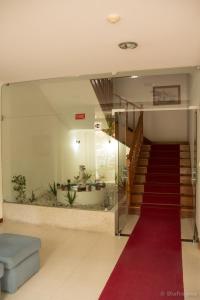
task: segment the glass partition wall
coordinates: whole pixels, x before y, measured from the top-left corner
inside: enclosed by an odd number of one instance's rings
[[[89,80],[63,79],[54,79],[4,85],[2,89],[2,113],[3,117],[2,128],[2,153],[3,175],[3,199],[7,202],[29,205],[36,205],[75,209],[99,210],[106,211],[114,210],[115,203],[120,197],[118,193],[118,186],[122,187],[126,154],[125,141],[118,141],[115,136],[116,126],[120,122],[125,122],[124,117],[119,118],[118,114],[112,115],[111,111],[104,112],[99,104]],[[124,133],[120,132],[121,138]],[[118,117],[118,123],[115,122]]]
[[[128,118],[127,120],[127,112],[117,112],[115,118],[117,119],[116,126],[116,130],[118,138],[118,174],[117,179],[118,191],[117,195],[118,199],[116,202],[116,234],[121,234],[123,229],[125,226],[127,222],[128,212],[129,207],[127,191],[128,178],[127,157],[127,156],[129,152],[129,148],[125,146],[127,143],[126,139],[127,137],[126,131]]]

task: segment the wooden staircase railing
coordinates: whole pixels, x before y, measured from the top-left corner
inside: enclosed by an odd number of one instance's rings
[[[129,201],[130,202],[131,195],[133,191],[134,178],[136,173],[136,170],[140,153],[143,142],[143,112],[140,112],[140,115],[137,126],[134,133],[133,138],[133,139],[129,154],[127,158],[128,170],[128,185],[127,189]]]
[[[142,105],[138,105],[117,94],[113,94],[113,96],[119,100],[119,104],[121,108],[125,108],[126,110],[126,115],[127,131],[133,131],[135,130],[136,114],[135,110],[141,109],[142,107]]]
[[[101,107],[105,114],[106,119],[108,124],[108,129],[104,131],[108,134],[115,137],[120,142],[127,145],[131,149],[127,158],[128,170],[128,184],[127,188],[129,203],[129,207],[130,205],[131,194],[133,193],[134,179],[135,175],[141,148],[143,143],[143,118],[142,105],[138,105],[117,94],[114,93],[113,88],[113,81],[110,77],[105,79],[95,79],[91,80],[91,83]],[[112,131],[113,123],[113,119],[111,118],[111,114],[108,113],[114,108],[124,108],[126,115],[126,124],[117,124],[115,119],[115,132],[113,136],[113,129]],[[120,137],[119,130],[119,125],[122,132],[126,131],[126,137]],[[136,121],[136,112],[140,114],[138,119],[137,126],[135,125]],[[123,126],[126,126],[123,131]]]
[[[108,134],[115,137],[118,141],[124,144],[129,147],[131,147],[133,138],[134,132],[136,128],[136,122],[139,111],[142,107],[142,105],[138,105],[128,100],[122,96],[114,93],[113,86],[113,78],[104,78],[100,79],[92,79],[91,84],[93,88],[98,100],[102,110],[104,113],[106,121],[107,121],[108,129],[103,130]],[[112,109],[118,109],[122,108],[125,109],[126,119],[126,124],[117,124],[117,120],[113,125],[113,117],[111,113]],[[127,136],[120,136],[118,128],[120,125],[121,132],[125,132]],[[112,130],[115,126],[115,132]]]

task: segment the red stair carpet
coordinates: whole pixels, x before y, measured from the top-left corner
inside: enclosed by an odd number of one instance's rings
[[[140,217],[106,285],[100,296],[99,300],[183,300],[184,296],[182,266],[181,241],[180,216],[180,181],[179,145],[152,145],[146,181],[144,188],[144,194]]]

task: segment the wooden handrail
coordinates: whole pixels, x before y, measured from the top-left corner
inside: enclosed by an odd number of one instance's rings
[[[130,101],[129,101],[125,98],[117,94],[113,94],[113,96],[114,96],[125,102],[126,104],[130,104],[131,105],[135,108],[137,109],[141,109],[142,108],[142,104],[141,106],[134,103]]]
[[[136,170],[140,153],[143,141],[143,112],[140,112],[140,115],[136,129],[134,133],[133,138],[132,144],[130,149],[129,154],[127,158],[128,170],[129,175],[128,178],[129,178],[128,183],[128,191],[129,195],[133,192],[134,176],[135,178]]]
[[[110,113],[113,108],[123,108],[125,109],[126,117],[126,128],[124,128],[126,132],[126,136],[125,140],[120,140],[120,138],[116,133],[116,137],[118,137],[119,141],[128,145],[129,147],[131,144],[131,136],[135,129],[136,110],[141,110],[142,106],[138,105],[119,95],[113,92],[113,80],[110,78],[105,78],[101,79],[92,79],[91,82],[92,86],[103,111],[105,113],[105,117],[109,125],[110,121]],[[115,101],[114,97],[118,98],[119,103]],[[136,131],[137,133],[137,129],[136,127]]]

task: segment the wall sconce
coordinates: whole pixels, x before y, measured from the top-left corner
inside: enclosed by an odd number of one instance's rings
[[[72,145],[74,152],[77,152],[80,146],[80,140],[76,139],[74,141],[73,139]]]
[[[110,154],[115,152],[116,145],[114,140],[113,142],[110,138],[105,144],[105,149],[107,153],[111,153]]]

